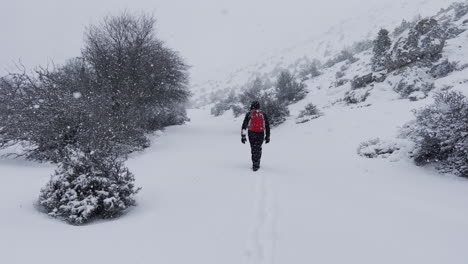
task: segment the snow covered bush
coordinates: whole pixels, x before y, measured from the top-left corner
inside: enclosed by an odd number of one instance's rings
[[[390,71],[396,70],[417,62],[429,65],[441,58],[442,51],[445,45],[446,35],[444,30],[436,20],[432,18],[423,19],[416,24],[409,32],[407,37],[400,38],[394,45],[391,51],[390,60],[384,67]]]
[[[337,79],[334,84],[335,87],[339,87],[344,85],[350,82],[350,80],[345,78],[340,78],[342,79]]]
[[[277,96],[277,92],[278,90],[274,87],[267,81],[257,78],[239,95],[239,100],[243,107],[244,111],[250,110],[250,106],[253,101],[259,101],[261,105],[261,109],[269,116],[270,125],[274,127],[284,122],[290,114],[288,107],[290,101],[286,100],[279,100]]]
[[[232,110],[235,117],[237,117],[243,114],[247,110],[243,105],[239,103],[239,99],[237,95],[233,92],[230,92],[228,96],[226,98],[222,99],[215,104],[211,109],[211,114],[215,116],[220,116],[229,110]]]
[[[275,85],[276,95],[279,101],[285,104],[289,104],[297,102],[305,98],[308,92],[305,85],[302,83],[297,81],[293,75],[288,71],[282,71],[278,77],[277,81]]]
[[[217,103],[211,108],[211,114],[214,116],[220,116],[224,114],[224,113],[230,109],[230,105],[227,104],[223,101],[221,101]]]
[[[80,92],[90,83],[83,77],[89,75],[91,70],[79,60],[71,60],[64,66],[53,71],[38,69],[35,76],[30,76],[25,73],[11,74],[0,79],[0,97],[4,98],[0,103],[2,110],[0,114],[0,148],[5,148],[20,143],[24,145],[24,153],[20,154],[31,160],[58,162],[63,156],[62,152],[65,147],[75,145],[79,142],[79,135],[89,132],[91,128],[84,125],[88,119],[92,107],[87,99]]]
[[[122,160],[114,156],[109,156],[103,153],[76,153],[76,152],[64,160],[46,185],[41,191],[39,199],[39,203],[46,211],[51,216],[60,218],[72,224],[83,224],[97,218],[110,218],[118,216],[131,206],[135,205],[134,195],[140,190],[134,186],[134,176],[123,164]]]
[[[380,71],[384,70],[390,72],[418,63],[418,67],[425,66],[430,67],[435,62],[441,58],[441,55],[450,31],[458,31],[451,26],[441,25],[435,18],[420,19],[418,22],[411,22],[403,21],[401,25],[395,29],[393,36],[400,36],[393,45],[388,32],[385,28],[380,30],[377,37],[374,41],[372,64],[373,71]],[[407,31],[409,33],[402,34]]]
[[[153,132],[161,129],[165,127],[177,125],[181,125],[191,120],[187,117],[186,106],[183,104],[179,104],[177,103],[172,105],[168,104],[163,106],[153,107],[147,111],[140,113],[152,116],[145,116],[146,121],[146,125],[142,125],[146,132]]]
[[[353,53],[350,51],[346,49],[343,49],[338,55],[324,63],[324,67],[327,68],[333,67],[335,65],[341,62],[345,62],[345,61],[350,64],[354,63],[354,62],[358,61],[358,59],[354,57]]]
[[[273,96],[265,94],[261,96],[260,95],[259,101],[261,105],[261,109],[267,114],[268,114],[270,125],[273,127],[277,126],[281,124],[286,121],[286,118],[289,117],[290,113],[287,104],[278,100],[278,99]]]
[[[267,80],[262,79],[257,77],[254,81],[244,86],[242,91],[239,95],[238,99],[240,103],[244,106],[245,106],[246,110],[250,109],[250,104],[251,106],[252,101],[259,100],[261,95],[265,94],[266,93],[270,94],[274,93],[274,89],[272,84]]]
[[[264,80],[260,78],[256,78],[252,83],[247,84],[239,95],[232,94],[225,99],[217,102],[211,110],[212,115],[220,115],[229,110],[233,110],[234,115],[237,117],[247,112],[250,108],[251,103],[254,101],[259,101],[261,105],[261,109],[269,116],[270,125],[274,127],[284,122],[290,113],[288,107],[288,105],[303,98],[307,92],[304,85],[297,82],[289,72],[282,72],[276,85],[272,85],[268,80]]]
[[[344,99],[344,101],[348,104],[357,104],[366,101],[366,100],[370,94],[370,90],[368,89],[356,89],[358,90],[353,90],[346,92]]]
[[[455,3],[448,9],[453,9],[455,13],[455,19],[458,20],[465,16],[468,12],[468,6],[466,3],[462,3],[460,1],[459,3]]]
[[[438,169],[443,172],[449,172],[464,177],[468,177],[468,101],[466,97],[459,92],[450,91],[436,94],[434,103],[422,109],[415,112],[416,118],[414,121],[406,125],[402,133],[415,142],[416,147],[413,153],[414,159],[418,165],[435,164]]]
[[[404,20],[402,20],[401,24],[397,27],[396,27],[392,33],[393,37],[397,37],[404,33],[407,29],[408,30],[413,27],[417,23],[415,22],[411,22]]]
[[[314,119],[318,118],[323,115],[322,114],[314,104],[310,103],[306,105],[304,110],[301,111],[296,119],[296,123],[299,124],[308,122]]]
[[[177,125],[186,117],[185,106],[190,95],[188,88],[188,67],[178,53],[167,47],[158,37],[155,32],[155,18],[145,15],[136,16],[125,12],[120,15],[105,18],[101,24],[89,26],[85,34],[85,44],[82,54],[83,60],[92,68],[95,75],[95,84],[92,88],[94,93],[107,95],[112,106],[111,116],[118,115],[134,119],[135,126],[142,128],[147,128],[149,133],[168,125]],[[172,113],[166,109],[178,109]],[[175,112],[180,117],[174,118]],[[165,120],[162,123],[156,119]],[[164,125],[157,128],[158,124]]]
[[[423,66],[418,64],[411,67],[407,67],[398,71],[394,72],[390,79],[396,82],[395,83],[393,89],[395,92],[399,93],[402,98],[407,98],[413,101],[415,101],[426,98],[429,92],[434,89],[434,85],[433,81],[431,77]]]
[[[361,156],[369,158],[387,158],[391,156],[393,154],[400,150],[400,146],[396,143],[395,142],[391,142],[383,141],[378,138],[361,143],[361,144],[358,149],[358,154]]]
[[[407,98],[411,100],[412,101],[417,101],[423,99],[427,97],[427,93],[434,88],[434,84],[421,80],[417,79],[409,80],[403,79],[396,85],[394,90],[399,93],[402,97],[403,98]]]
[[[361,40],[363,41],[359,41],[352,44],[350,50],[352,54],[358,54],[373,48],[373,42],[370,40]]]
[[[335,73],[335,77],[336,79],[340,79],[344,77],[345,75],[345,73],[344,72],[340,70],[341,71],[339,71]]]
[[[433,78],[437,78],[436,79],[445,77],[449,74],[456,70],[457,66],[457,63],[451,62],[450,62],[446,59],[444,60],[438,64],[434,65],[430,70],[430,74]]]
[[[375,81],[375,79],[372,73],[362,76],[358,76],[354,77],[351,83],[352,90],[353,89],[357,89],[365,87],[369,84]]]
[[[320,61],[316,60],[313,61],[313,62],[306,65],[305,66],[305,67],[300,70],[299,75],[300,79],[303,81],[311,79],[319,76],[322,74],[319,69],[320,67]]]

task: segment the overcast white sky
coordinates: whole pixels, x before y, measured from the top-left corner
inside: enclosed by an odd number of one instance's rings
[[[172,48],[180,52],[192,66],[193,80],[208,79],[220,70],[238,67],[254,60],[263,54],[286,47],[322,32],[342,19],[350,17],[352,13],[365,5],[378,3],[379,0],[227,0],[61,0],[0,0],[0,31],[2,35],[0,41],[0,73],[4,73],[6,69],[11,69],[13,62],[21,59],[26,66],[43,65],[51,61],[62,63],[65,59],[79,55],[83,42],[83,33],[85,26],[98,21],[108,14],[116,14],[123,10],[134,12],[152,12],[158,20],[157,28],[160,36]]]

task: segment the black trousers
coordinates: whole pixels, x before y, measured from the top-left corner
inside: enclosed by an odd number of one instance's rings
[[[265,136],[264,132],[256,132],[248,131],[248,136],[251,148],[252,160],[254,169],[255,168],[259,168],[262,154],[262,147],[264,140]]]

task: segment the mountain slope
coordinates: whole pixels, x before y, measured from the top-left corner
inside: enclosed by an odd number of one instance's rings
[[[259,58],[257,63],[246,65],[226,75],[220,75],[208,81],[194,84],[193,89],[195,95],[193,99],[194,105],[199,106],[211,103],[213,99],[232,90],[237,90],[241,88],[247,83],[259,76],[274,79],[279,71],[283,69],[288,69],[294,72],[298,72],[300,68],[317,58],[323,63],[337,54],[342,50],[350,47],[357,42],[373,40],[381,28],[392,30],[399,25],[403,20],[412,21],[421,17],[433,16],[442,8],[448,7],[452,3],[461,2],[456,0],[429,0],[415,1],[400,0],[396,1],[380,1],[374,5],[364,6],[355,14],[350,14],[349,18],[344,19],[322,33],[317,34],[294,46],[290,47],[264,58]]]

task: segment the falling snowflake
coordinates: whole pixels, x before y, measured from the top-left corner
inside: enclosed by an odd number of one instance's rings
[[[79,92],[74,92],[73,95],[74,98],[77,99],[81,98],[82,96],[83,95]]]

